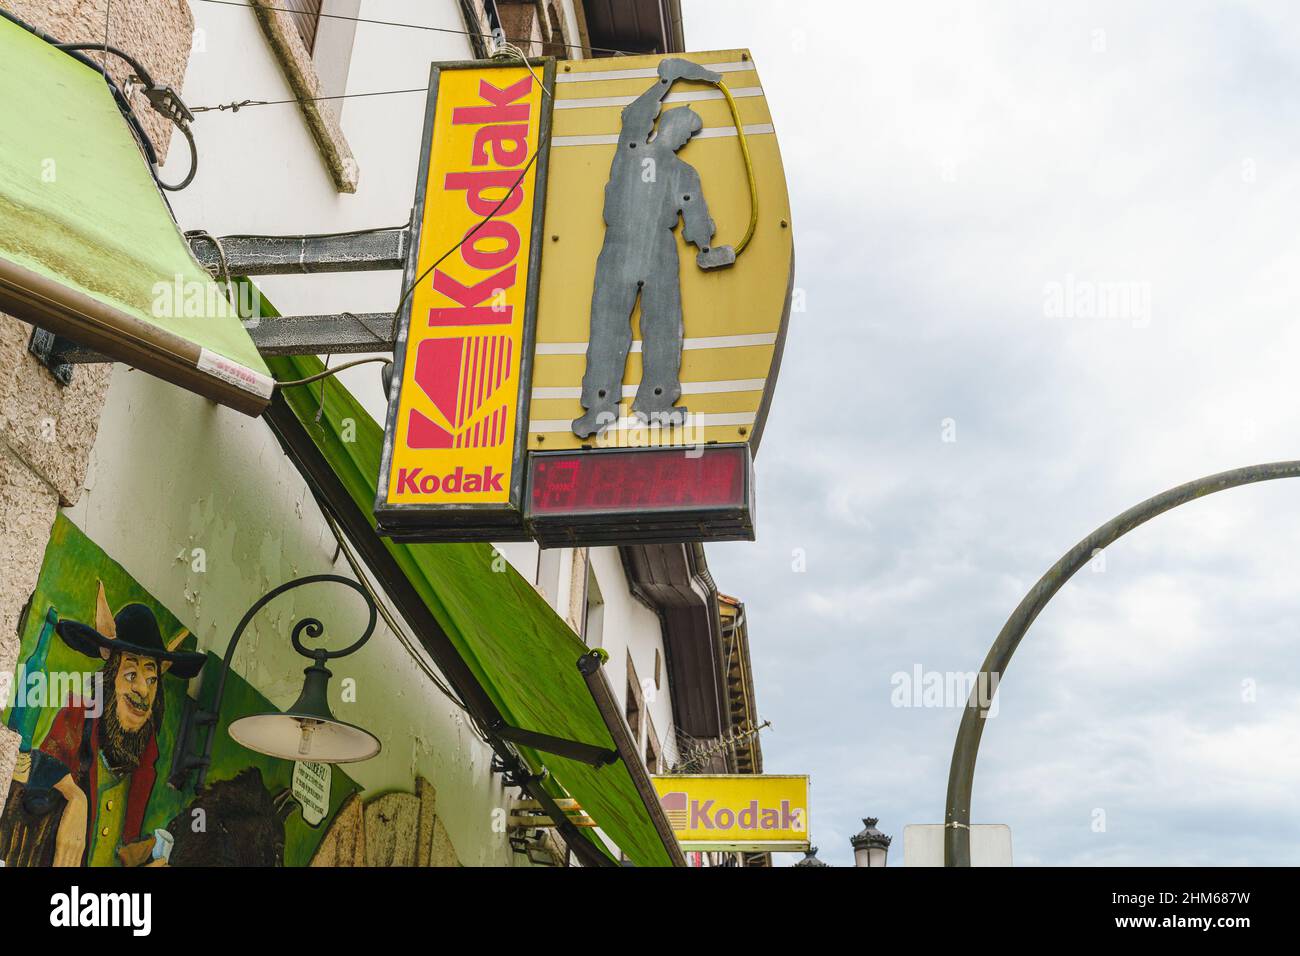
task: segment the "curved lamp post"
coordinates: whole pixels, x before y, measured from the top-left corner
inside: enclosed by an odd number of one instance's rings
[[[248,749],[285,759],[333,763],[353,762],[368,759],[378,754],[382,745],[369,731],[336,719],[328,706],[327,686],[331,673],[325,665],[328,660],[352,654],[363,646],[373,633],[377,620],[377,609],[368,592],[357,581],[337,575],[321,574],[297,579],[273,589],[253,604],[236,626],[226,651],[211,710],[201,710],[192,706],[184,716],[177,743],[178,758],[171,779],[173,786],[183,787],[191,770],[197,770],[196,787],[202,787],[210,764],[215,730],[233,657],[240,638],[257,613],[273,599],[291,589],[310,584],[326,582],[346,585],[364,597],[370,619],[361,637],[340,651],[305,648],[300,637],[320,638],[325,630],[320,620],[308,616],[293,626],[290,638],[295,651],[313,661],[305,671],[304,689],[296,702],[286,711],[245,716],[228,725],[229,736]],[[192,753],[190,738],[199,726],[208,727],[201,754]]]
[[[1033,587],[1005,623],[989,651],[963,713],[952,756],[946,802],[945,839],[945,867],[970,867],[970,803],[976,760],[986,712],[990,709],[993,694],[980,691],[997,686],[1024,634],[1049,601],[1071,577],[1098,551],[1147,521],[1178,506],[1216,492],[1246,484],[1300,476],[1300,461],[1283,461],[1226,471],[1183,484],[1136,505],[1097,529],[1067,552]]]

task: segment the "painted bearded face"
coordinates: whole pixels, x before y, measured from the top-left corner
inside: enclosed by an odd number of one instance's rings
[[[156,659],[125,653],[112,654],[104,673],[105,688],[112,686],[112,701],[103,711],[100,745],[108,765],[118,773],[130,772],[137,767],[150,742],[161,725],[165,709],[160,666]]]
[[[135,733],[143,729],[149,722],[157,693],[160,677],[158,660],[127,654],[122,654],[114,681],[114,703],[118,724],[129,733]]]

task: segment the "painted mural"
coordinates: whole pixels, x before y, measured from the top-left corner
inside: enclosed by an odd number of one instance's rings
[[[324,817],[309,826],[293,788],[294,763],[244,750],[225,733],[230,721],[275,708],[250,685],[232,672],[226,686],[206,786],[200,791],[169,783],[182,709],[194,681],[200,704],[206,704],[204,690],[214,693],[221,661],[214,655],[197,652],[186,626],[62,514],[55,523],[38,584],[22,619],[19,667],[0,697],[8,702],[1,719],[21,739],[18,766],[0,817],[0,858],[6,866],[265,866],[309,864],[339,807],[357,792],[357,785],[337,767],[322,768],[328,786]]]

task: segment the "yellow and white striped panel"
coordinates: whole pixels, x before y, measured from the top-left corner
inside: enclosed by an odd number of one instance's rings
[[[755,169],[759,198],[759,218],[754,236],[733,267],[706,273],[695,265],[695,248],[686,244],[677,228],[685,335],[681,374],[683,395],[679,402],[690,410],[693,427],[685,432],[655,429],[650,444],[676,444],[685,441],[746,442],[753,433],[780,334],[793,260],[788,195],[776,138],[758,74],[746,50],[680,55],[721,73],[738,106]],[[529,448],[539,450],[575,448],[583,444],[570,430],[571,421],[583,413],[580,400],[596,261],[604,238],[603,195],[621,126],[621,109],[658,80],[659,55],[561,63],[557,71],[538,305],[537,338],[531,396]],[[700,171],[705,199],[718,230],[714,244],[736,244],[744,234],[750,215],[750,199],[742,151],[729,108],[720,91],[708,84],[679,82],[665,101],[665,108],[688,103],[704,120],[704,129],[677,155]],[[641,373],[639,307],[632,317],[634,342],[625,372],[623,415],[628,415]]]

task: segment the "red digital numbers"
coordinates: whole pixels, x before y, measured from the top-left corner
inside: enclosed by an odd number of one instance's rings
[[[653,510],[686,510],[742,507],[745,502],[745,449],[726,447],[701,450],[665,449],[607,452],[575,452],[567,455],[532,455],[530,490],[532,511],[538,515]]]

